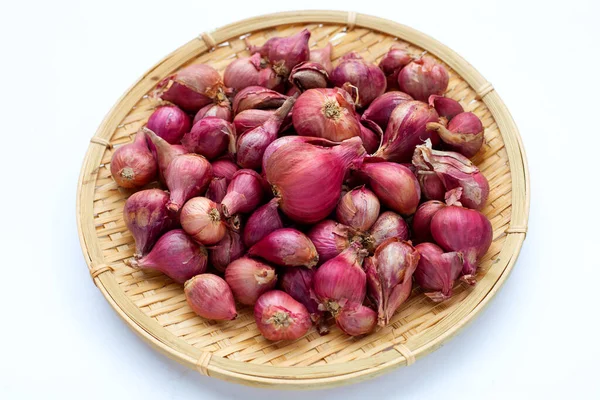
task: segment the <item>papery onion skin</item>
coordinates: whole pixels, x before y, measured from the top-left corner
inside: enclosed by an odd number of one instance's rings
[[[448,123],[447,127],[438,123],[429,123],[428,128],[436,131],[443,142],[447,145],[448,149],[460,153],[468,158],[472,157],[479,152],[484,140],[484,128],[479,118],[474,114],[470,112],[464,112],[457,115]]]
[[[446,91],[449,81],[449,76],[447,70],[443,65],[439,64],[430,57],[426,56],[411,62],[400,71],[398,75],[398,82],[400,90],[410,95],[417,100],[423,101],[427,101],[430,95],[442,95]]]
[[[425,103],[418,101],[407,101],[400,104],[395,108],[390,116],[388,124],[383,136],[381,146],[374,156],[382,158],[388,161],[401,162],[410,162],[413,153],[416,146],[424,143],[427,139],[431,140],[433,147],[439,143],[439,136],[435,131],[427,129],[427,124],[431,122],[438,122],[439,117],[435,109],[428,107]]]
[[[195,123],[190,132],[184,135],[182,142],[183,146],[191,153],[196,153],[205,157],[210,161],[224,154],[229,146],[230,140],[235,140],[234,128],[232,124],[218,117],[206,117]]]
[[[196,276],[187,281],[184,286],[184,292],[188,304],[196,314],[204,318],[216,320],[234,320],[237,316],[237,312],[235,308],[235,303],[233,295],[227,283],[221,278],[216,275],[204,273]]]
[[[419,262],[414,274],[415,281],[426,291],[425,295],[435,302],[440,302],[449,299],[452,295],[452,289],[455,281],[460,275],[463,265],[462,254],[458,252],[445,253],[440,247],[432,243],[422,243],[415,246],[420,255]]]
[[[463,280],[471,284],[475,284],[475,273],[479,262],[490,247],[493,237],[493,232],[491,223],[483,214],[478,211],[456,206],[448,206],[434,214],[431,224],[431,232],[434,239],[445,251],[458,251],[462,253],[464,261],[462,272],[463,276]]]
[[[353,103],[349,99],[347,93],[337,87],[333,89],[315,89],[307,90],[298,97],[292,115],[293,124],[298,135],[303,136],[319,137],[338,142],[360,135],[360,124],[355,111]]]
[[[365,153],[360,138],[352,138],[337,146],[326,148],[315,146],[309,143],[295,142],[289,143],[279,148],[272,153],[267,161],[265,170],[267,179],[273,188],[276,197],[280,198],[280,208],[289,218],[300,223],[307,224],[315,223],[325,218],[335,209],[341,193],[342,183],[350,165]]]
[[[249,46],[252,53],[256,52],[260,53],[263,57],[267,57],[277,74],[282,76],[287,77],[294,66],[309,59],[309,51],[308,42],[311,34],[307,28],[296,34],[288,37],[275,37],[270,39],[262,46]]]
[[[374,64],[366,62],[363,58],[356,53],[352,52],[343,56],[339,64],[335,67],[331,73],[330,78],[334,86],[341,87],[347,82],[358,89],[359,97],[358,101],[355,105],[359,108],[367,107],[374,99],[380,96],[385,92],[387,85],[387,81],[384,73]]]
[[[291,135],[281,137],[272,142],[266,149],[263,155],[262,166],[263,174],[266,170],[266,166],[267,162],[270,157],[276,150],[285,145],[289,143],[297,142],[308,143],[319,146],[324,147],[332,147],[337,145],[340,143],[333,142],[326,139],[320,138]]]
[[[366,295],[366,275],[361,266],[367,251],[361,248],[361,244],[353,243],[350,247],[318,268],[313,280],[313,290],[319,302],[319,310],[328,311],[335,317],[346,304],[362,304]]]
[[[377,325],[378,318],[378,314],[370,308],[360,304],[352,305],[348,305],[342,308],[335,318],[336,325],[345,333],[352,336],[358,336],[367,334],[373,331]]]
[[[385,133],[391,114],[398,105],[408,101],[413,101],[413,98],[408,94],[398,91],[390,91],[376,98],[362,114],[361,120],[369,120],[375,122]]]
[[[258,208],[248,219],[244,227],[243,234],[243,239],[244,243],[247,247],[251,247],[267,235],[274,231],[284,228],[284,226],[278,211],[278,200],[274,198],[266,204]]]
[[[234,60],[230,63],[229,63],[224,72],[224,85],[237,91],[239,91],[250,86],[258,86],[258,79],[262,63],[261,56],[258,52],[249,57],[245,57]]]
[[[318,264],[319,258],[318,254],[314,245],[306,235],[296,229],[290,228],[283,228],[272,232],[261,239],[248,250],[248,255],[260,257],[268,261],[277,265],[295,267],[304,266],[310,268]]]
[[[418,173],[428,172],[434,172],[442,182],[447,191],[458,188],[462,188],[462,195],[459,201],[466,207],[481,210],[486,204],[489,193],[489,184],[486,178],[472,162],[464,156],[456,152],[433,150],[429,141],[423,145],[417,146],[413,158],[413,164],[418,168]]]
[[[170,199],[167,208],[172,212],[177,213],[187,200],[205,192],[212,178],[212,165],[203,157],[196,154],[184,154],[176,157],[170,162],[165,172],[165,182],[170,191]]]
[[[178,144],[185,133],[189,132],[191,126],[189,116],[177,106],[171,105],[167,105],[157,108],[149,118],[146,127],[170,144]],[[153,145],[150,140],[148,144],[151,150],[153,150]]]
[[[194,276],[205,272],[207,267],[207,262],[208,254],[205,248],[194,241],[181,229],[175,229],[164,234],[156,243],[148,254],[140,258],[126,261],[129,266],[139,269],[150,269],[160,271],[178,283],[183,283]]]
[[[352,190],[348,192],[341,198],[336,210],[336,219],[341,223],[363,232],[368,230],[375,222],[379,216],[380,204],[376,195],[370,190],[363,186]]]
[[[146,139],[143,132],[139,131],[136,135],[133,142],[119,147],[113,154],[111,159],[110,168],[113,178],[118,185],[125,188],[135,188],[144,186],[155,179],[157,171],[157,163],[147,146]]]
[[[267,147],[276,139],[284,121],[295,103],[295,98],[288,98],[281,107],[262,124],[254,129],[244,132],[237,140],[237,163],[244,168],[257,169],[261,167],[263,155]]]
[[[294,299],[285,292],[278,290],[272,290],[259,297],[254,307],[254,316],[258,329],[265,338],[272,341],[285,340],[293,340],[298,339],[306,334],[310,329],[312,325],[310,316],[304,305]]]
[[[379,68],[383,71],[386,77],[388,90],[392,88],[398,88],[398,75],[401,69],[410,63],[413,59],[411,55],[403,48],[394,44],[388,52],[384,55],[379,64]]]
[[[174,75],[166,79],[159,83],[159,91],[163,91],[160,95],[163,100],[173,103],[186,111],[196,112],[201,108],[211,103],[216,99],[224,98],[223,89],[223,84],[219,73],[211,66],[204,64],[193,64],[179,71]],[[173,82],[171,86],[165,89],[169,82]]]
[[[385,240],[378,248],[373,256],[365,259],[365,269],[367,278],[369,295],[371,299],[378,307],[378,324],[385,327],[390,321],[394,313],[399,307],[410,295],[412,287],[412,276],[419,262],[419,252],[408,242],[403,242],[396,238]]]
[[[446,207],[446,204],[440,201],[430,200],[420,205],[413,218],[412,225],[413,239],[415,243],[433,242],[433,237],[431,233],[431,221],[434,215],[440,210]]]
[[[223,213],[226,217],[230,217],[238,213],[248,213],[254,211],[261,203],[264,197],[263,179],[259,174],[252,170],[248,169],[242,169],[235,173],[227,189],[227,193],[221,203],[221,208]]]
[[[228,265],[225,271],[225,279],[232,291],[236,300],[242,304],[251,305],[255,304],[259,297],[266,292],[274,288],[277,282],[276,269],[263,262],[246,257],[236,259]]]
[[[222,240],[226,233],[227,227],[224,221],[222,220],[216,203],[206,198],[200,197],[195,197],[186,202],[181,211],[180,218],[180,222],[185,232],[198,242],[207,245],[212,245],[216,244]]]
[[[319,262],[323,263],[335,257],[350,246],[351,242],[351,239],[354,235],[352,231],[349,227],[332,220],[324,220],[314,225],[308,232],[307,235],[314,245],[319,255]]]
[[[304,62],[295,66],[292,70],[289,77],[289,82],[297,87],[302,91],[317,88],[326,88],[328,85],[329,74],[321,64],[313,62]]]
[[[405,220],[399,215],[390,211],[386,211],[381,213],[363,240],[369,251],[374,252],[381,243],[390,238],[396,238],[405,241],[409,239],[409,227]]]
[[[160,236],[172,226],[172,220],[169,215],[167,209],[167,204],[169,200],[169,195],[165,192],[159,189],[149,189],[134,193],[126,200],[123,212],[123,217],[128,230],[131,232],[135,242],[136,248],[134,255],[137,259],[148,253]]]
[[[309,56],[309,61],[317,63],[324,67],[329,75],[333,69],[333,66],[331,60],[331,55],[333,48],[332,44],[328,43],[326,46],[320,49],[311,49]]]
[[[429,105],[435,109],[440,117],[446,118],[449,122],[457,115],[465,111],[464,110],[460,103],[450,98],[438,95],[431,95],[428,100]]]
[[[240,234],[232,229],[227,229],[223,239],[209,249],[209,261],[212,266],[220,272],[224,272],[227,266],[233,261],[243,256],[246,249],[242,241]]]
[[[196,114],[192,122],[192,126],[204,118],[209,117],[214,117],[222,119],[228,122],[231,122],[233,117],[232,112],[230,101],[226,100],[219,103],[213,103],[206,106],[200,109]]]
[[[226,179],[228,184],[231,180],[236,172],[240,169],[234,162],[226,158],[221,158],[212,162],[213,174],[214,177],[222,177]]]
[[[429,200],[436,200],[440,201],[444,200],[446,189],[443,183],[438,176],[434,173],[424,172],[422,171],[417,173],[417,178],[418,178],[422,193],[425,198]]]
[[[148,128],[142,128],[143,131],[148,139],[152,142],[155,149],[155,155],[158,167],[160,180],[164,182],[164,175],[168,166],[173,159],[179,155],[187,154],[187,150],[181,145],[171,145]]]
[[[250,109],[266,109],[279,108],[289,96],[287,96],[270,89],[258,86],[249,86],[235,95],[233,103],[233,113],[236,115],[243,111]]]
[[[410,215],[414,213],[418,206],[421,195],[419,183],[413,173],[407,168],[399,164],[388,162],[373,162],[366,160],[360,167],[360,172],[367,176],[370,187],[377,196],[382,204],[394,211],[403,215]]]

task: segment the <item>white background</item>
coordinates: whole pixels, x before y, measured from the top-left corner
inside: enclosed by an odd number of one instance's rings
[[[0,288],[0,397],[4,399],[101,399],[114,398],[171,399],[280,398],[409,399],[552,398],[600,399],[599,367],[598,292],[600,284],[598,194],[600,63],[598,53],[600,5],[597,1],[540,2],[512,1],[385,1],[309,1],[297,2],[227,1],[103,1],[91,2],[61,1],[2,1],[0,8],[0,77],[2,81],[0,101],[0,166],[4,179],[0,205],[0,263],[4,275]],[[249,388],[203,377],[154,352],[121,322],[91,281],[79,247],[75,219],[76,182],[90,137],[117,98],[156,61],[200,33],[249,16],[288,9],[314,9],[323,7],[356,11],[389,18],[407,24],[442,41],[472,63],[495,87],[511,111],[521,131],[530,164],[532,198],[528,237],[513,273],[489,307],[461,335],[411,367],[400,369],[367,382],[319,393],[277,392]]]

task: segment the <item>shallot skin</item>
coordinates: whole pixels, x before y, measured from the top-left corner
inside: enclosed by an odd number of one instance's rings
[[[439,137],[435,130],[428,129],[427,124],[431,122],[438,122],[439,118],[437,112],[426,104],[420,101],[406,101],[398,105],[392,112],[389,119],[388,125],[384,133],[381,146],[374,156],[382,158],[388,161],[401,162],[410,162],[414,152],[415,146],[423,144],[428,138],[435,147],[439,142]]]
[[[205,248],[195,242],[180,229],[175,229],[164,234],[156,243],[152,249],[147,255],[136,260],[131,260],[126,263],[132,267],[142,269],[151,269],[160,271],[171,278],[178,283],[183,283],[194,276],[205,272],[207,267],[207,252]]]
[[[377,312],[363,305],[357,304],[359,305],[350,305],[342,308],[335,318],[336,325],[345,333],[352,336],[358,336],[367,334],[374,330],[377,325],[378,317]]]
[[[264,45],[259,47],[250,45],[250,51],[260,53],[263,57],[267,57],[272,65],[277,74],[282,76],[287,77],[294,66],[309,59],[309,50],[308,43],[311,33],[307,28],[295,34],[288,37],[275,37],[268,40]]]
[[[397,238],[404,241],[408,240],[409,236],[409,227],[405,220],[399,215],[390,211],[386,211],[380,214],[380,215],[372,226],[364,239],[364,241],[370,252],[374,252],[380,244],[381,244],[386,240],[392,238]]]
[[[310,268],[318,264],[319,257],[315,247],[308,237],[298,230],[291,228],[284,228],[272,232],[260,240],[248,250],[248,254],[252,256],[257,256],[275,264],[282,266],[305,266]]]
[[[185,133],[189,132],[190,128],[191,128],[190,119],[179,107],[171,105],[158,107],[149,118],[147,124],[147,128],[151,130],[170,144],[178,144]]]
[[[351,230],[349,227],[332,220],[323,220],[313,226],[307,234],[313,243],[319,255],[319,261],[323,263],[333,258],[350,246],[350,238],[352,234]]]
[[[179,71],[173,76],[159,83],[159,90],[162,90],[161,97],[164,100],[175,104],[186,111],[196,112],[201,108],[211,103],[216,98],[225,96],[222,94],[223,86],[219,73],[211,66],[204,64],[193,64]],[[171,87],[165,88],[171,82]]]
[[[471,284],[475,284],[475,273],[479,262],[491,245],[493,238],[493,231],[491,223],[483,214],[478,211],[456,206],[448,206],[434,214],[431,223],[431,232],[434,239],[445,251],[459,251],[463,254],[464,262],[462,272],[463,276],[463,280]]]
[[[195,313],[204,318],[216,320],[234,320],[237,316],[233,294],[226,281],[216,275],[205,273],[196,276],[185,282],[184,291],[187,302],[190,307]]]
[[[157,170],[157,164],[152,154],[147,146],[144,134],[141,130],[136,135],[133,142],[117,148],[112,157],[110,165],[111,174],[118,185],[125,188],[135,188],[144,186],[154,180]]]
[[[449,76],[447,71],[444,66],[434,61],[431,57],[425,56],[413,61],[403,68],[398,75],[398,83],[401,90],[410,95],[417,100],[423,101],[427,101],[430,95],[441,95],[446,91],[449,81]]]
[[[434,108],[438,113],[440,117],[443,117],[450,121],[457,115],[464,112],[463,108],[459,102],[450,98],[438,95],[431,95],[428,100],[429,105]]]
[[[135,193],[128,198],[123,209],[123,218],[128,229],[132,234],[134,238],[136,246],[136,250],[134,255],[137,259],[148,253],[154,244],[162,234],[172,226],[172,221],[167,210],[167,204],[169,201],[169,195],[165,192],[159,189],[149,189],[141,191]]]
[[[440,302],[446,300],[452,296],[452,289],[455,281],[460,275],[463,266],[462,253],[458,252],[445,253],[440,247],[432,243],[422,243],[415,246],[420,255],[419,262],[414,274],[415,281],[426,291],[425,295],[435,302]]]
[[[343,56],[338,66],[333,69],[330,77],[333,84],[338,87],[342,87],[346,82],[357,88],[359,93],[359,98],[356,104],[358,108],[362,108],[366,107],[375,99],[380,96],[385,92],[387,85],[387,81],[383,72],[375,65],[366,61],[356,53],[352,52]]]
[[[277,282],[276,269],[264,263],[247,257],[242,257],[231,262],[227,267],[225,271],[225,279],[232,291],[236,300],[241,303],[247,305],[254,305],[261,295],[274,288]]]
[[[278,290],[274,290],[266,293],[259,297],[254,307],[254,315],[257,326],[262,335],[267,339],[272,341],[285,340],[295,340],[305,335],[310,329],[312,325],[310,316],[305,306],[283,291]]]

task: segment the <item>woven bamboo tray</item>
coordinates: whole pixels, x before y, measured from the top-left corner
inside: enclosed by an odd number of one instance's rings
[[[156,65],[126,92],[109,113],[91,140],[83,165],[78,185],[77,212],[80,241],[93,280],[113,308],[137,334],[162,353],[205,375],[252,386],[300,389],[331,387],[363,380],[411,363],[436,349],[456,334],[482,310],[507,278],[516,260],[526,234],[529,203],[529,184],[525,154],[518,131],[508,111],[492,86],[472,66],[451,50],[435,40],[406,26],[367,15],[335,11],[301,11],[275,14],[248,19],[199,36],[178,49]],[[477,114],[484,124],[486,144],[474,161],[489,179],[491,190],[489,202],[483,211],[492,222],[495,240],[483,260],[475,287],[457,286],[453,298],[441,304],[432,303],[417,289],[396,314],[389,326],[363,338],[353,338],[344,334],[333,325],[330,334],[322,337],[313,330],[301,339],[291,342],[269,342],[258,333],[250,307],[240,308],[236,321],[218,322],[205,320],[195,315],[186,304],[182,287],[160,273],[134,271],[122,262],[133,255],[134,245],[132,237],[125,227],[122,215],[124,202],[131,192],[118,188],[111,176],[109,166],[114,146],[130,142],[133,134],[144,125],[158,103],[148,96],[158,81],[191,63],[208,63],[221,72],[234,58],[248,55],[242,38],[248,37],[253,44],[262,44],[268,37],[292,34],[306,27],[312,31],[311,46],[322,47],[329,41],[334,45],[334,59],[349,51],[357,51],[369,61],[378,61],[394,43],[403,43],[414,53],[428,52],[447,65],[450,72],[450,83],[446,95],[460,101],[464,108]]]

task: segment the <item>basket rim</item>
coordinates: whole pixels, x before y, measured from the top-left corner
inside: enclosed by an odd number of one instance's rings
[[[282,25],[305,23],[329,23],[370,29],[396,37],[420,47],[433,54],[447,64],[472,87],[488,108],[497,124],[508,154],[512,194],[511,226],[500,254],[505,256],[506,264],[501,274],[464,317],[457,321],[453,321],[438,335],[410,349],[413,356],[419,358],[435,350],[465,327],[490,301],[505,281],[513,268],[525,238],[529,209],[530,189],[527,162],[523,145],[517,128],[508,110],[489,82],[465,60],[452,50],[431,37],[402,24],[369,15],[340,11],[292,11],[262,15],[238,21],[208,33],[204,33],[180,47],[151,68],[120,97],[101,123],[86,152],[78,182],[77,199],[77,221],[80,243],[94,282],[119,316],[142,338],[160,352],[177,361],[206,375],[253,386],[304,389],[331,387],[372,377],[407,363],[408,359],[399,352],[389,351],[365,360],[356,360],[340,365],[329,365],[306,367],[283,367],[253,364],[249,369],[247,363],[217,356],[199,349],[170,333],[153,319],[144,314],[124,293],[112,274],[106,274],[112,269],[103,263],[102,253],[94,241],[93,200],[85,195],[94,192],[96,173],[106,146],[117,125],[131,108],[123,104],[132,101],[137,102],[156,82],[156,77],[166,76],[190,59],[209,50],[216,45],[247,33]]]

